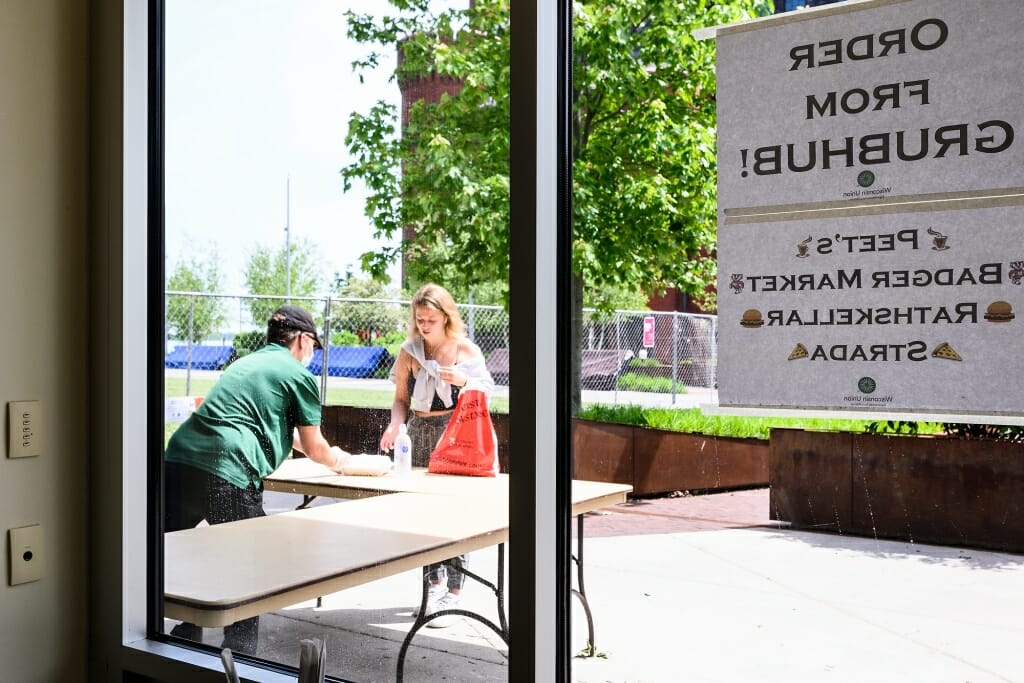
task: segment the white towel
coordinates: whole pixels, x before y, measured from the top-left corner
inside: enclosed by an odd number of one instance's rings
[[[433,395],[437,395],[446,409],[455,407],[451,397],[451,385],[439,377],[439,365],[435,360],[426,360],[422,337],[417,337],[403,343],[401,348],[411,355],[419,363],[420,368],[416,376],[411,401],[412,410],[418,412],[430,412],[433,401]],[[482,353],[462,362],[456,363],[453,367],[465,373],[475,388],[485,392],[489,396],[494,387],[493,379],[487,369]],[[395,381],[393,373],[391,379]]]
[[[381,476],[388,473],[392,468],[392,461],[387,455],[369,454],[364,453],[362,454],[353,454],[341,464],[341,474],[345,475],[368,476]]]

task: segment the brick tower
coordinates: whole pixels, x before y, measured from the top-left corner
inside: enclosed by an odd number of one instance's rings
[[[409,111],[412,105],[420,100],[429,103],[437,103],[444,94],[453,95],[458,94],[462,86],[459,80],[432,72],[428,75],[409,78],[404,76],[398,79],[401,98],[401,127],[403,136],[409,121]],[[401,270],[401,285],[405,287],[407,283],[406,262],[406,256],[403,250]],[[403,240],[411,240],[415,235],[415,228],[411,226],[404,226],[403,231]],[[400,67],[403,59],[403,52],[400,44],[398,48],[398,63]]]

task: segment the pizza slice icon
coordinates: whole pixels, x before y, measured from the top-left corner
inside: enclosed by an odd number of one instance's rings
[[[801,343],[797,343],[795,347],[788,357],[788,360],[792,360],[796,359],[805,358],[809,355],[807,350],[805,346]]]
[[[936,358],[957,361],[962,361],[962,357],[945,341],[934,348],[931,355]]]

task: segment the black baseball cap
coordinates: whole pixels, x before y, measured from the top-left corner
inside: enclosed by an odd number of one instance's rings
[[[290,305],[284,305],[277,309],[270,317],[268,321],[268,328],[276,328],[292,329],[312,334],[315,348],[321,349],[322,345],[318,337],[316,325],[310,313],[301,307]]]

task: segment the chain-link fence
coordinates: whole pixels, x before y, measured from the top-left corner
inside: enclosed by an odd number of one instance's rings
[[[617,403],[640,402],[671,403],[694,388],[711,388],[715,386],[717,324],[714,316],[644,311],[620,311],[599,315],[589,309],[584,312],[581,351],[581,388],[594,400]],[[166,343],[165,371],[170,395],[195,395],[195,380],[208,381],[232,362],[265,344],[266,321],[275,309],[286,302],[284,297],[244,296],[168,291],[166,295]],[[309,370],[321,378],[321,393],[325,398],[332,378],[367,381],[386,380],[405,336],[409,318],[409,301],[328,297],[292,297],[288,300],[311,311],[322,333],[323,350],[317,350]],[[499,306],[458,304],[469,336],[481,349],[498,386],[509,386],[509,321],[507,313]]]
[[[716,348],[717,320],[715,316],[653,311],[617,311],[605,316],[585,311],[581,350],[581,388],[607,391],[674,395],[687,393],[687,388],[716,388]],[[625,397],[614,396],[615,402],[637,402],[637,397],[631,394]]]

